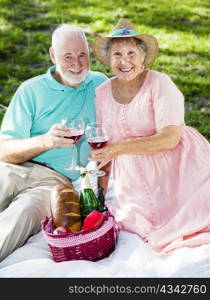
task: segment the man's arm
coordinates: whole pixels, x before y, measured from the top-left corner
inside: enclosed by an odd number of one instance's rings
[[[25,139],[15,139],[0,137],[0,161],[5,162],[16,164],[19,164],[27,161],[47,150],[60,147],[69,147],[74,141],[71,139],[64,138],[64,136],[72,136],[68,128],[62,124],[54,124],[46,134],[40,135]]]

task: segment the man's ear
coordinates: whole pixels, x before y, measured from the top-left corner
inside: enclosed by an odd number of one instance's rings
[[[55,58],[54,51],[53,47],[50,47],[49,50],[50,57],[54,65],[55,64],[56,64]]]

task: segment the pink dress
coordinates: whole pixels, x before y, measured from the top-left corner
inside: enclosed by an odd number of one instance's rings
[[[112,126],[111,141],[124,141],[153,135],[160,129],[169,125],[183,125],[182,137],[177,147],[173,150],[151,155],[120,155],[113,162],[113,175],[118,207],[115,217],[122,223],[122,229],[139,234],[146,241],[160,254],[164,254],[176,248],[185,246],[192,247],[201,245],[210,242],[210,143],[195,129],[184,124],[184,97],[177,87],[167,75],[156,71],[148,71],[144,84],[140,90],[129,104],[120,104],[113,97],[111,87],[111,79],[97,88],[96,93],[96,100],[97,120]]]

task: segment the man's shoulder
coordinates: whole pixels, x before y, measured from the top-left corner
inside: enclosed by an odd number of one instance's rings
[[[37,76],[36,76],[28,79],[24,81],[21,85],[21,88],[30,88],[35,87],[45,80],[46,78],[46,74],[42,74]]]
[[[94,83],[99,84],[100,84],[108,79],[108,77],[104,74],[100,72],[96,71],[89,71],[89,77]]]
[[[102,93],[107,90],[110,86],[111,79],[107,79],[109,80],[104,81],[101,85],[96,88],[96,92],[98,93]]]

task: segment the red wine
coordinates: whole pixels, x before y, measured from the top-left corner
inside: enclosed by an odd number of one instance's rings
[[[72,139],[74,140],[74,144],[75,144],[80,140],[83,135],[84,134],[80,132],[79,131],[77,136],[76,132],[74,135],[70,136],[64,136],[65,138]]]
[[[87,140],[90,146],[93,150],[98,149],[105,147],[105,145],[106,145],[108,141],[106,137],[95,137],[93,138],[88,138]]]

